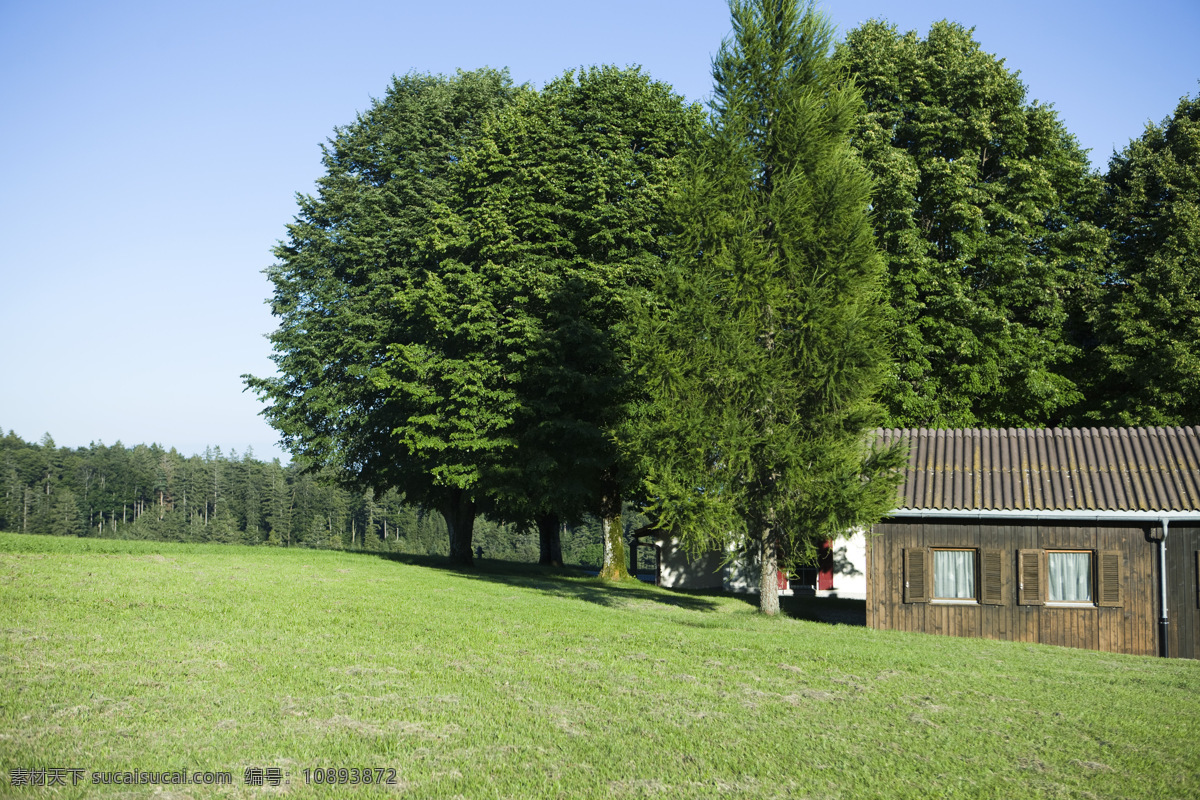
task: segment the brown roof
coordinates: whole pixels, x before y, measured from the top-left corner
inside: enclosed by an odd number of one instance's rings
[[[884,444],[904,440],[909,443],[909,460],[900,494],[901,509],[988,510],[1200,511],[1200,426],[1167,428],[968,429],[964,430],[890,429],[879,431]]]

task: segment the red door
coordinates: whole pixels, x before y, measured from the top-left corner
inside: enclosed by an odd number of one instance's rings
[[[822,544],[818,557],[818,561],[817,590],[829,590],[833,589],[833,563],[832,544],[829,540]]]

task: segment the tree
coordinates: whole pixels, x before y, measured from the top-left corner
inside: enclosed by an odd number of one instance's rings
[[[75,495],[70,489],[62,488],[54,493],[53,506],[49,523],[45,530],[52,535],[79,535],[83,529],[82,517],[79,510]]]
[[[850,32],[839,53],[862,88],[866,109],[855,139],[877,183],[873,204],[879,246],[887,261],[889,302],[896,315],[895,354],[898,364],[883,393],[891,425],[960,427],[1057,423],[1081,397],[1074,367],[1080,356],[1083,310],[1098,286],[1105,238],[1088,220],[1099,197],[1099,178],[1090,171],[1086,156],[1049,106],[1026,102],[1025,87],[1002,61],[982,51],[969,30],[950,22],[934,23],[925,39],[873,20]]]
[[[291,540],[292,515],[295,501],[294,490],[288,486],[285,470],[275,458],[270,464],[266,465],[268,499],[265,519],[268,529],[267,542],[273,545],[289,545]]]
[[[733,34],[714,59],[714,133],[679,191],[678,211],[683,223],[639,340],[655,406],[644,416],[638,443],[646,459],[652,514],[693,550],[727,546],[731,540],[748,539],[760,564],[760,610],[769,615],[778,612],[777,565],[796,563],[813,554],[815,542],[876,521],[894,498],[899,453],[874,450],[868,438],[881,413],[874,398],[889,367],[882,288],[883,265],[875,246],[869,215],[870,179],[849,142],[863,103],[856,89],[830,57],[832,25],[809,6],[802,11],[793,0],[732,0]]]
[[[511,391],[495,386],[506,367],[497,360],[498,323],[484,292],[488,280],[471,265],[448,266],[427,246],[435,207],[458,205],[448,174],[465,146],[476,137],[484,120],[509,101],[513,91],[507,74],[485,69],[449,78],[412,74],[394,80],[386,95],[322,148],[326,174],[318,182],[318,196],[299,196],[300,212],[275,254],[279,262],[267,272],[275,287],[271,308],[281,324],[271,338],[279,376],[266,378],[246,376],[248,385],[268,403],[264,415],[280,432],[285,445],[315,471],[332,466],[346,482],[382,491],[395,486],[420,503],[439,510],[447,521],[452,561],[470,565],[477,484],[489,458],[510,443],[504,431],[511,414]]]
[[[681,158],[704,131],[703,112],[639,70],[604,66],[568,72],[536,92],[526,90],[484,126],[483,134],[454,169],[464,201],[458,207],[440,206],[439,245],[443,250],[442,273],[477,275],[482,286],[447,291],[460,304],[486,295],[489,312],[498,318],[487,345],[508,371],[512,446],[503,451],[485,482],[498,514],[514,522],[536,522],[544,563],[561,563],[560,522],[578,522],[584,513],[598,514],[605,532],[606,556],[601,575],[616,579],[627,575],[620,517],[623,495],[635,482],[614,443],[638,392],[630,364],[630,311],[634,295],[646,290],[661,264],[669,232],[663,213],[669,187],[680,173]]]
[[[1129,425],[1200,425],[1200,96],[1181,99],[1173,115],[1157,125],[1148,125],[1143,135],[1110,160],[1102,221],[1112,239],[1112,259],[1104,303],[1098,312],[1099,353],[1103,376],[1096,387],[1097,405],[1088,416],[1103,423]]]

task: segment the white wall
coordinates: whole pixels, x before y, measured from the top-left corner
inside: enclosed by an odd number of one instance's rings
[[[864,532],[860,530],[847,539],[838,539],[833,542],[833,589],[818,592],[818,596],[825,596],[856,599],[866,599],[866,540]]]
[[[678,538],[672,537],[655,542],[660,546],[660,585],[667,588],[690,589],[704,589],[721,588],[734,593],[753,594],[759,591],[759,569],[757,556],[748,554],[737,556],[725,564],[721,553],[711,552],[693,559],[680,547]],[[833,544],[833,589],[818,591],[817,596],[862,599],[866,598],[866,541],[863,531],[858,531],[848,538],[836,540]],[[781,596],[792,595],[792,590],[781,592]]]
[[[709,553],[697,558],[692,558],[682,549],[678,537],[657,540],[660,547],[660,585],[668,588],[691,589],[704,589],[721,588],[723,575],[721,554],[716,552]]]

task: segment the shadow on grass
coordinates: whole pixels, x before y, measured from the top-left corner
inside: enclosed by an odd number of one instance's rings
[[[574,567],[554,568],[534,564],[493,559],[477,559],[473,568],[453,567],[444,556],[358,551],[365,555],[405,564],[446,571],[468,579],[532,589],[551,595],[575,599],[608,607],[626,605],[631,601],[648,602],[695,611],[715,611],[719,604],[710,597],[699,593],[681,593],[664,590],[636,580],[623,581],[618,583],[602,581],[586,571]]]
[[[862,626],[866,625],[865,601],[847,598],[808,596],[804,594],[779,598],[781,614],[796,619],[833,624],[840,624]],[[727,594],[723,595],[756,608],[758,607],[758,594]]]

